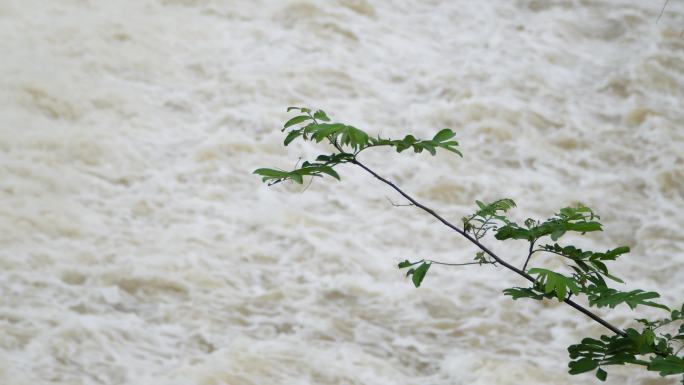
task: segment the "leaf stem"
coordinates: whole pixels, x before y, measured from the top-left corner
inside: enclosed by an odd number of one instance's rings
[[[531,257],[534,252],[533,248],[536,241],[535,239],[534,241],[530,241],[529,253],[523,266],[522,271],[526,271],[526,268]]]
[[[524,271],[519,269],[503,260],[476,239],[475,239],[463,230],[454,225],[442,217],[430,208],[422,204],[401,189],[393,183],[379,175],[371,169],[366,166],[354,157],[350,162],[360,167],[379,180],[392,188],[414,205],[426,212],[445,225],[460,234],[487,254],[500,264],[531,282],[536,282],[535,278]],[[582,306],[569,299],[565,299],[564,302],[615,333],[622,336],[626,336],[625,332],[619,329]]]
[[[490,264],[494,264],[497,262],[477,262],[457,263],[448,263],[431,260],[424,260],[424,261],[436,264],[450,266],[458,266],[475,265]]]

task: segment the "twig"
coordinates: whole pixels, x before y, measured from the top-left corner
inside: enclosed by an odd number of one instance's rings
[[[669,2],[669,0],[666,0],[657,19],[656,22],[657,24],[661,18],[663,14],[665,9],[667,6]]]
[[[313,182],[313,181],[315,178],[316,177],[312,176],[309,182],[306,187],[302,190],[302,194],[303,193],[310,187]]]
[[[386,197],[386,198],[390,203],[392,206],[397,207],[403,207],[414,206],[414,204],[413,203],[405,204],[397,204],[393,202],[390,198]]]
[[[478,262],[458,263],[448,263],[440,262],[432,260],[425,260],[425,261],[436,264],[450,266],[460,266],[473,265],[478,264],[476,265],[489,264],[494,264],[497,262]]]
[[[530,242],[529,252],[523,267],[522,270],[526,272],[526,268],[531,257],[534,252],[533,248],[536,241],[536,240]]]

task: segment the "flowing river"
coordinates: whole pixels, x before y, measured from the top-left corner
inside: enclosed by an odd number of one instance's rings
[[[292,168],[295,163],[331,151],[323,143],[282,145],[286,106],[299,105],[325,109],[332,118],[384,136],[430,136],[445,126],[455,130],[465,157],[369,150],[361,156],[365,163],[456,224],[476,209],[475,200],[515,199],[514,219],[549,218],[562,207],[584,202],[602,216],[605,231],[562,240],[597,251],[628,244],[633,251],[608,267],[627,282],[617,288],[659,291],[662,303],[679,307],[684,295],[684,0],[631,0],[372,1],[368,0],[0,0],[0,385],[84,384],[179,385],[289,385],[596,384],[593,374],[568,376],[566,346],[610,331],[558,301],[510,300],[501,290],[526,282],[501,266],[432,267],[419,290],[395,267],[400,260],[428,258],[453,263],[472,262],[476,249],[415,207],[393,207],[406,201],[356,166],[340,166],[341,182],[321,177],[308,187],[284,183],[269,188],[250,172],[259,167]],[[637,367],[610,367],[607,384],[677,384]],[[595,311],[620,328],[636,327],[635,318],[664,316],[658,309],[621,307]],[[487,240],[487,244],[513,265],[522,266],[526,255],[525,242]],[[560,259],[539,255],[530,265],[563,269]]]

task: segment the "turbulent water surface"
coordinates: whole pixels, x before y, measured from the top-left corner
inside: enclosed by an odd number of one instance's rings
[[[421,289],[414,289],[395,264],[405,258],[430,258],[457,263],[471,261],[476,250],[426,214],[410,207],[393,207],[387,200],[403,203],[399,196],[358,168],[341,166],[342,182],[321,178],[308,188],[284,183],[268,189],[251,171],[262,166],[289,167],[328,148],[306,144],[281,145],[287,105],[323,107],[333,118],[386,136],[427,136],[446,126],[455,130],[465,156],[398,154],[380,150],[362,154],[366,163],[454,222],[474,209],[474,201],[511,197],[519,204],[512,216],[546,218],[562,207],[583,201],[603,216],[606,232],[579,240],[581,246],[600,250],[625,244],[634,251],[613,267],[634,288],[662,291],[664,303],[678,305],[684,298],[684,1],[670,0],[661,17],[662,0],[371,1],[367,0],[120,0],[0,0],[0,383],[9,385],[62,384],[256,384],[592,384],[593,375],[567,376],[567,345],[607,330],[558,302],[510,301],[500,290],[525,282],[505,269],[492,267],[432,268]],[[611,368],[608,384],[673,384],[634,367]],[[634,325],[633,318],[661,314],[647,309],[633,312],[626,308],[597,311],[619,327]],[[523,264],[525,244],[501,244],[486,241],[516,266]],[[561,267],[561,261],[542,256],[532,264]]]

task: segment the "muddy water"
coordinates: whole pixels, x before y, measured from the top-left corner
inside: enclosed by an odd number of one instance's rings
[[[500,290],[524,282],[500,267],[433,268],[418,291],[394,266],[405,258],[430,258],[453,262],[470,262],[476,250],[412,207],[391,207],[386,198],[402,204],[400,197],[356,168],[341,167],[342,181],[318,180],[307,189],[294,185],[265,186],[250,172],[261,166],[292,167],[296,161],[328,150],[307,143],[281,147],[286,105],[323,107],[334,118],[389,137],[410,131],[425,137],[446,126],[457,132],[465,157],[392,154],[382,151],[363,153],[364,162],[455,222],[474,209],[473,201],[511,197],[519,203],[514,218],[547,218],[561,207],[582,201],[602,214],[606,231],[576,242],[598,250],[625,244],[634,250],[613,268],[631,287],[662,291],[665,304],[680,304],[684,297],[684,36],[684,2],[671,0],[659,20],[663,1],[249,1],[171,0],[72,1],[0,0],[0,384],[257,384],[592,384],[593,376],[568,376],[566,346],[586,336],[597,336],[606,331],[568,307],[552,302],[512,302]],[[608,384],[671,384],[634,368],[611,369]],[[633,326],[633,319],[656,311],[597,311],[619,327]],[[523,264],[524,245],[487,242],[515,265]],[[542,256],[532,263],[561,268],[561,261]]]

